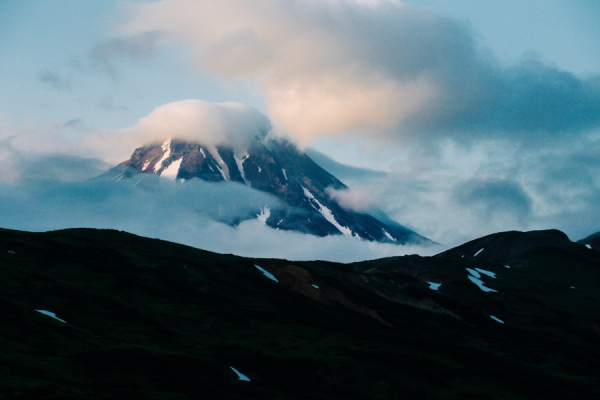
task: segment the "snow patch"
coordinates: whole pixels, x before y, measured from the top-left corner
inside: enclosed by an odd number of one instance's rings
[[[233,367],[231,366],[229,367],[237,374],[238,378],[238,380],[246,381],[250,382],[251,380],[245,375],[241,373]]]
[[[497,292],[497,290],[492,289],[485,286],[483,282],[479,279],[473,276],[468,276],[469,279],[479,287],[482,291],[487,292]]]
[[[276,279],[274,275],[273,275],[264,269],[257,265],[253,265],[258,269],[268,278],[278,283],[277,277]]]
[[[508,265],[502,265],[506,268],[510,268],[508,269],[512,268]]]
[[[476,278],[481,278],[481,275],[477,271],[470,268],[466,268],[466,269],[469,273],[470,274]]]
[[[589,244],[584,245],[589,249],[592,249],[592,246]]]
[[[572,286],[569,287],[572,289],[576,289],[576,287]]]
[[[283,174],[286,181],[288,180],[287,176],[286,171],[285,169],[282,169]]]
[[[391,240],[395,242],[397,242],[397,240],[390,234],[384,229],[382,229],[382,230],[386,237],[387,237]]]
[[[213,146],[209,147],[208,148],[208,149],[210,153],[217,162],[218,164],[219,171],[223,177],[225,181],[229,181],[230,179],[230,173],[227,165],[223,160],[220,155],[217,148]]]
[[[147,160],[149,161],[145,162],[142,168],[142,171],[145,171],[151,163],[151,160]]]
[[[475,270],[479,272],[492,278],[496,279],[496,274],[493,272],[481,269],[482,268],[475,268]]]
[[[475,253],[473,257],[475,257],[481,253],[484,249],[485,248],[481,248],[480,250]]]
[[[317,285],[312,284],[313,287],[317,289],[319,289],[319,286]]]
[[[161,148],[163,151],[163,155],[161,159],[155,164],[154,168],[154,172],[157,173],[162,167],[163,162],[169,157],[171,156],[171,146],[170,148],[171,143],[171,139],[167,139],[162,145]]]
[[[269,207],[263,207],[265,208],[261,208],[261,213],[257,215],[257,220],[263,224],[264,226],[269,217],[271,212]]]
[[[161,173],[161,177],[164,177],[173,180],[175,180],[177,176],[182,160],[182,158],[178,158],[180,159],[174,161]]]
[[[431,289],[435,291],[438,291],[440,286],[441,286],[441,283],[429,282],[428,280],[427,282],[429,285],[429,289]]]
[[[303,190],[306,197],[310,200],[312,200],[311,205],[318,211],[322,214],[325,219],[333,225],[341,232],[345,235],[353,237],[353,232],[347,227],[345,227],[338,223],[330,209],[320,203],[309,190],[302,186],[301,186]]]
[[[235,155],[234,154],[234,159],[235,161],[242,178],[245,184],[248,185],[247,179],[246,179],[243,165],[243,161],[249,156],[247,155],[245,155],[245,156],[241,158]]]
[[[11,250],[10,251],[9,249],[8,254],[15,254],[15,252]]]
[[[490,319],[491,318],[498,322],[502,324],[504,324],[504,321],[492,315],[490,315]]]
[[[43,314],[53,318],[64,323],[66,323],[67,322],[57,317],[55,313],[45,310],[34,310],[36,311]]]

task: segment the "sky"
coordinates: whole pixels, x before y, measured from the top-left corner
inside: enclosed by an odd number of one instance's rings
[[[243,227],[234,229],[200,219],[194,229],[158,228],[145,216],[165,209],[165,201],[178,202],[178,207],[166,214],[181,227],[197,206],[179,201],[167,186],[144,213],[120,214],[142,200],[129,188],[111,190],[84,183],[124,159],[144,141],[159,135],[156,126],[171,126],[166,118],[151,127],[143,121],[182,100],[197,99],[207,103],[242,102],[259,112],[279,134],[288,135],[301,147],[315,152],[348,186],[353,208],[379,207],[395,220],[446,247],[502,230],[562,229],[574,241],[600,230],[600,50],[598,46],[600,5],[594,0],[542,0],[490,2],[471,0],[224,0],[217,2],[197,0],[127,1],[28,0],[0,2],[0,186],[0,227],[43,231],[85,224],[98,227],[112,227],[225,252],[274,257],[274,243],[297,243],[296,249],[275,256],[338,259],[351,244],[322,241],[264,231],[262,242],[243,239]],[[365,245],[347,260],[418,251]],[[236,240],[191,240],[209,232]]]

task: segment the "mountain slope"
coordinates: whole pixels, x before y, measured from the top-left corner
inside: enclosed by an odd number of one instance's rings
[[[596,250],[600,251],[600,232],[597,232],[585,238],[578,241],[577,242],[588,246]]]
[[[524,233],[522,237],[535,237],[534,243],[498,263],[473,260],[446,253],[433,257],[405,256],[352,264],[255,259],[216,254],[180,245],[115,231],[81,229],[42,233],[1,230],[0,235],[0,307],[3,317],[0,333],[1,398],[51,399],[177,399],[181,398],[332,399],[595,399],[600,395],[599,340],[600,336],[600,253],[570,242],[556,231]],[[499,234],[484,238],[490,251],[508,235]],[[232,368],[251,379],[242,382]],[[479,272],[481,285],[469,279]],[[564,281],[562,271],[571,277],[572,282]]]
[[[152,144],[136,149],[131,158],[109,171],[107,175],[116,179],[132,178],[139,174],[154,174],[183,181],[196,178],[212,182],[236,182],[270,194],[281,200],[284,206],[271,209],[262,208],[260,216],[268,226],[283,230],[291,230],[321,236],[341,234],[366,240],[386,243],[403,244],[409,243],[432,244],[429,240],[398,224],[385,223],[368,214],[343,208],[330,194],[331,190],[341,191],[348,189],[342,182],[315,163],[312,159],[289,142],[282,139],[263,139],[256,141],[245,150],[236,152],[233,148],[225,146],[206,146],[201,144],[174,140],[167,140],[161,144]]]

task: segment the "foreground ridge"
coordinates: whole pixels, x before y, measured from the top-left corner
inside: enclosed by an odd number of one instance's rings
[[[559,231],[509,232],[487,236],[433,257],[406,256],[349,264],[244,258],[213,253],[173,243],[110,230],[74,229],[40,234],[0,229],[0,305],[4,320],[0,328],[1,397],[6,399],[223,398],[285,398],[394,399],[398,398],[591,399],[600,395],[597,341],[600,335],[600,252],[572,242]],[[480,259],[494,253],[493,262]],[[515,251],[502,255],[511,246]]]

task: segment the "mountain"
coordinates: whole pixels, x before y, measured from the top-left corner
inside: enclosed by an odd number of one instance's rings
[[[342,234],[364,240],[398,244],[414,243],[421,244],[434,243],[398,223],[387,223],[368,214],[345,208],[331,195],[331,191],[343,191],[348,189],[344,184],[317,164],[308,156],[287,140],[263,138],[254,142],[245,150],[236,152],[231,146],[210,146],[190,142],[173,140],[147,145],[136,149],[130,159],[107,172],[107,176],[117,179],[132,178],[140,174],[154,174],[181,181],[185,181],[196,178],[212,182],[235,182],[272,195],[281,200],[282,206],[274,208],[263,207],[252,215],[246,215],[246,219],[258,217],[269,226],[276,229],[296,231],[321,236]]]
[[[445,257],[463,258],[468,260],[497,263],[506,260],[512,260],[521,255],[542,247],[551,247],[557,249],[559,248],[568,251],[574,251],[581,250],[581,245],[571,242],[565,234],[558,230],[545,230],[528,232],[510,231],[493,234],[471,241],[442,253],[439,255]]]
[[[587,247],[600,251],[600,232],[598,232],[576,242],[586,245]]]
[[[507,232],[487,236],[432,257],[405,256],[348,264],[246,258],[217,254],[173,243],[110,230],[77,229],[40,233],[0,229],[0,309],[3,320],[0,326],[0,399],[21,399],[291,399],[597,399],[600,395],[600,253],[573,242],[559,231]]]

